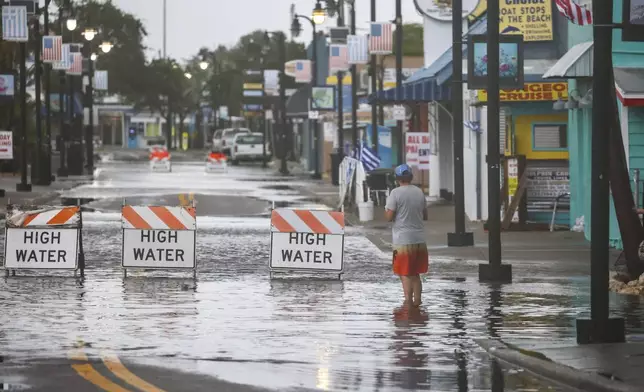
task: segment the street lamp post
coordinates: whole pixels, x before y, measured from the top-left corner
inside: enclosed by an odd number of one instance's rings
[[[41,9],[37,4],[35,7],[35,17],[33,21],[34,38],[36,42],[34,46],[34,69],[35,101],[35,116],[36,140],[32,154],[31,177],[31,183],[34,185],[43,185],[41,181],[42,144],[42,131],[41,90],[42,68],[41,54],[42,50],[42,38],[40,30],[40,13]]]
[[[85,131],[85,137],[87,160],[87,170],[89,175],[93,175],[94,168],[93,165],[93,138],[94,126],[93,103],[93,75],[94,71],[91,47],[91,43],[97,33],[93,28],[86,28],[83,35],[87,42],[83,47],[86,60],[87,60],[87,68],[88,84],[86,88],[85,101],[89,114],[88,125]]]
[[[51,159],[52,155],[51,146],[51,88],[51,64],[44,64],[44,81],[46,94],[45,97],[45,105],[46,113],[45,122],[44,145],[42,167],[40,171],[39,185],[47,186],[51,184],[52,177],[51,168]],[[43,8],[44,14],[44,28],[45,34],[49,34],[49,6],[52,0],[46,0]]]
[[[313,87],[317,86],[318,67],[317,34],[317,24],[323,24],[326,18],[326,14],[318,1],[313,11],[312,17],[304,16],[306,15],[295,14],[293,18],[301,18],[309,21],[312,27],[313,35],[312,47],[313,57],[313,61],[311,87]],[[311,120],[313,132],[312,132],[314,144],[314,173],[312,176],[313,179],[321,179],[319,156],[320,158],[319,149],[319,133],[317,119]],[[312,93],[313,89],[311,88],[311,92],[310,99],[312,99]]]
[[[58,177],[68,177],[67,161],[66,157],[68,136],[67,129],[65,122],[65,112],[66,110],[64,88],[68,79],[64,70],[59,70],[59,77],[60,82],[59,95],[59,137],[57,142],[57,146],[59,153],[60,164],[57,173]],[[76,27],[76,21],[71,15],[69,2],[65,2],[64,6],[59,7],[59,19],[61,35],[65,27],[70,31],[73,31]],[[70,125],[72,112],[70,110]],[[68,83],[71,85],[71,76]],[[70,94],[68,101],[72,99]]]

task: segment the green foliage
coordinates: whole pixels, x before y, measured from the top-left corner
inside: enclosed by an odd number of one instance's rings
[[[403,24],[403,56],[424,56],[423,33],[423,25],[416,23]]]

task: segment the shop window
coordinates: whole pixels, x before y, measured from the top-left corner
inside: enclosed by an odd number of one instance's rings
[[[567,135],[567,124],[533,124],[533,150],[565,150],[568,148]]]

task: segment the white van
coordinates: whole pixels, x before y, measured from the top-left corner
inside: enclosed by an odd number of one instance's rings
[[[262,133],[240,133],[235,136],[232,144],[231,157],[231,163],[236,166],[241,161],[257,161],[261,162],[263,158],[263,146],[262,148],[263,137]],[[269,156],[268,144],[266,150],[266,155]]]

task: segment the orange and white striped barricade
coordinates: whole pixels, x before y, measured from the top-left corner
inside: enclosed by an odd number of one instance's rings
[[[206,172],[210,173],[211,172],[217,172],[221,171],[226,172],[227,168],[227,158],[225,154],[221,153],[217,153],[211,152],[206,159]]]
[[[153,171],[171,172],[171,156],[167,149],[163,148],[154,148],[151,152],[149,156],[150,165],[150,169]]]
[[[80,206],[24,206],[8,204],[7,208],[5,230],[4,268],[7,276],[11,270],[15,276],[15,270],[71,270],[75,271],[80,268],[82,275],[84,271],[84,260],[82,256],[82,218]]]
[[[337,273],[340,278],[343,271],[344,233],[345,229],[344,213],[332,211],[285,209],[273,209],[271,217],[271,251],[270,262],[271,278],[274,271],[287,271]]]
[[[132,268],[155,269],[193,269],[193,275],[196,275],[196,207],[192,206],[131,206],[124,203],[122,210],[123,245],[122,256],[122,266],[124,270],[124,276],[127,276],[127,269]]]

